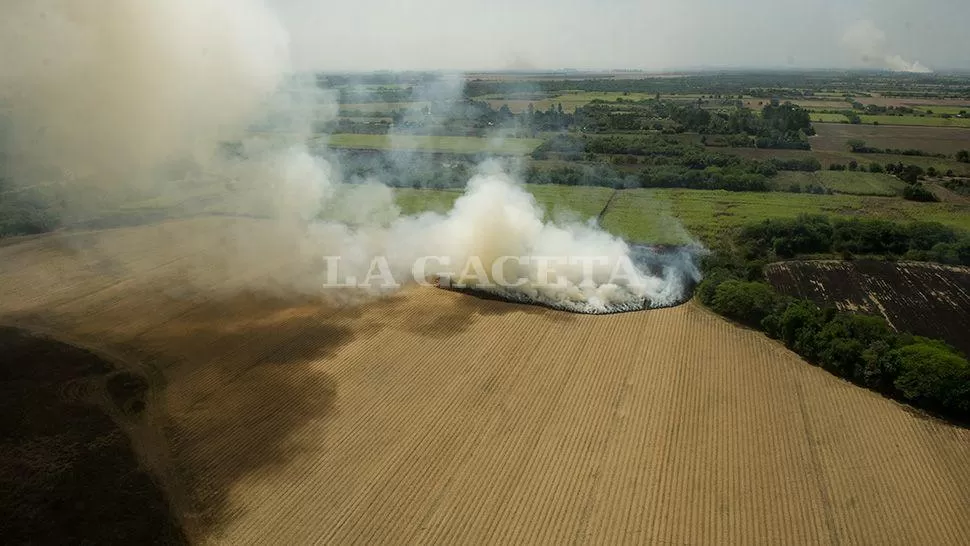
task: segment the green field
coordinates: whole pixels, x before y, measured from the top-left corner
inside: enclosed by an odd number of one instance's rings
[[[394,136],[366,134],[334,134],[326,142],[331,148],[389,150],[410,150],[434,152],[475,154],[480,153],[492,153],[512,155],[525,155],[531,152],[542,143],[542,139],[512,138],[490,138],[455,136],[428,136],[398,135]]]
[[[842,114],[812,112],[810,112],[811,122],[834,123],[839,123],[848,122],[848,118]]]
[[[914,110],[924,113],[932,112],[932,114],[944,114],[957,115],[961,112],[970,112],[970,105],[964,106],[925,105],[922,105],[920,106],[913,106]]]
[[[430,104],[428,101],[417,101],[415,102],[383,102],[361,103],[349,103],[341,104],[339,108],[342,115],[353,112],[370,113],[380,112],[383,113],[388,113],[395,110],[409,110],[421,108]]]
[[[547,219],[583,221],[600,214],[613,194],[613,190],[608,188],[585,186],[559,186],[526,184],[525,189],[535,197],[537,203],[545,211]],[[444,213],[451,209],[456,199],[462,195],[462,191],[401,188],[395,189],[396,202],[404,214],[411,215],[428,211]]]
[[[664,243],[679,243],[686,239],[678,226],[669,218],[676,218],[691,235],[706,241],[713,241],[744,224],[769,218],[791,218],[803,213],[814,214],[827,214],[852,217],[875,217],[907,221],[934,221],[970,230],[970,206],[939,203],[917,203],[896,198],[777,193],[756,193],[691,190],[641,189],[621,191],[606,214],[603,224],[605,228],[632,241]]]
[[[548,218],[572,220],[586,220],[600,214],[615,191],[609,188],[588,186],[563,186],[527,184],[526,189],[533,194],[540,206],[544,208]]]
[[[492,108],[499,108],[506,104],[512,112],[517,113],[525,111],[531,103],[536,110],[546,111],[552,106],[562,105],[565,112],[574,112],[576,108],[581,107],[595,100],[600,100],[610,102],[615,102],[619,99],[630,101],[637,101],[654,98],[654,94],[632,92],[628,93],[616,92],[577,92],[564,93],[537,100],[518,97],[514,95],[487,95],[480,98],[487,101]],[[690,98],[684,95],[665,98]]]
[[[918,203],[895,198],[846,195],[818,195],[775,192],[767,193],[656,189],[619,190],[602,221],[604,228],[633,242],[666,243],[683,243],[695,238],[712,242],[744,224],[769,218],[791,218],[801,214],[827,214],[849,217],[875,217],[906,221],[934,221],[970,230],[970,206],[950,203]],[[537,197],[537,201],[547,210],[547,217],[556,217],[557,211],[575,208],[579,217],[595,216],[612,194],[610,189],[575,186],[540,186],[530,185],[526,188]],[[426,210],[446,211],[461,194],[454,191],[397,189],[397,201],[405,213],[412,214]]]
[[[451,209],[456,199],[462,195],[462,191],[425,189],[395,188],[395,200],[404,215],[414,215],[426,212],[445,213]]]
[[[903,181],[891,175],[865,172],[861,171],[837,171],[793,172],[789,171],[779,173],[774,179],[777,188],[783,191],[794,185],[798,185],[803,191],[807,188],[813,186],[820,186],[840,194],[882,196],[896,196],[901,194],[906,185]]]

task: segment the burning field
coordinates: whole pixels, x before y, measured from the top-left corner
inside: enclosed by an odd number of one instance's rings
[[[694,305],[602,317],[478,299],[422,286],[352,305],[291,294],[274,296],[245,290],[255,276],[272,276],[279,265],[261,260],[222,272],[219,260],[197,260],[223,238],[218,233],[266,221],[220,217],[112,230],[47,236],[0,247],[0,321],[96,349],[148,386],[133,414],[112,410],[139,461],[164,489],[174,517],[190,541],[198,543],[611,543],[959,543],[970,531],[964,508],[970,501],[970,432],[913,413],[886,399],[836,379],[755,332],[736,327]],[[126,510],[96,514],[99,522],[123,521],[131,529],[153,524],[144,514],[155,505],[127,501]],[[54,518],[29,536],[58,531],[64,523]],[[26,356],[3,366],[33,366]],[[5,466],[17,460],[3,443]],[[197,263],[211,269],[207,285]],[[195,241],[175,248],[170,240]]]
[[[168,0],[164,2],[10,0],[0,19],[0,101],[6,109],[3,174],[18,189],[44,188],[71,229],[0,244],[0,324],[12,327],[0,341],[18,357],[0,362],[6,416],[0,447],[0,477],[21,489],[0,495],[0,535],[12,542],[83,542],[84,528],[125,529],[124,543],[149,535],[159,541],[232,544],[723,543],[958,543],[970,535],[969,432],[911,412],[807,365],[779,345],[685,302],[697,280],[698,248],[662,252],[633,246],[590,222],[548,217],[516,180],[517,166],[484,161],[448,212],[404,215],[380,177],[356,179],[323,147],[306,145],[338,112],[332,94],[293,67],[288,33],[268,5],[260,0]],[[104,211],[130,213],[146,202],[190,208],[190,218],[159,205],[150,219],[131,214],[125,228],[92,230]],[[505,298],[544,306],[488,301],[429,286],[434,277]],[[79,483],[71,474],[117,464]]]
[[[638,293],[630,293],[619,285],[599,284],[597,294],[590,296],[583,293],[583,289],[556,289],[543,291],[532,289],[525,282],[520,285],[493,286],[471,285],[453,281],[448,277],[435,277],[434,286],[482,298],[508,302],[535,305],[566,312],[595,315],[602,315],[672,307],[683,304],[692,297],[693,291],[701,277],[698,264],[701,255],[705,252],[704,248],[693,246],[670,246],[632,245],[630,249],[630,263],[628,272],[646,287],[647,283],[652,283],[655,288],[642,290]],[[567,278],[559,281],[560,285],[570,282]],[[578,292],[578,297],[570,292]]]
[[[827,261],[807,262],[788,262],[773,264],[766,268],[767,280],[782,293],[811,300],[821,305],[833,305],[843,310],[863,312],[883,316],[895,330],[944,340],[966,354],[970,354],[970,339],[967,335],[970,330],[970,268],[946,266],[926,263],[859,260],[850,262]]]

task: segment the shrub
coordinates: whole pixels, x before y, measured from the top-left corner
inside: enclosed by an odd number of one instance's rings
[[[721,283],[715,290],[712,305],[714,311],[744,324],[755,327],[760,327],[763,320],[773,312],[780,299],[776,292],[767,284],[760,282],[746,282],[738,280],[728,280]]]
[[[876,343],[887,348],[893,344],[895,334],[881,317],[847,313],[839,313],[821,328],[815,339],[818,360],[823,367],[846,378],[865,384],[867,375],[865,353],[872,350]],[[872,359],[878,359],[882,354],[875,354]]]
[[[924,339],[920,339],[915,343],[898,350],[900,373],[894,384],[906,399],[940,409],[962,412],[970,411],[970,365],[967,360],[954,352],[942,343]]]
[[[936,202],[940,200],[935,194],[925,188],[922,184],[917,183],[907,186],[903,191],[903,199],[920,202]]]
[[[714,301],[716,291],[721,284],[730,280],[737,280],[737,277],[731,272],[725,269],[717,269],[706,273],[703,280],[696,288],[695,293],[702,303],[708,306],[712,306]]]

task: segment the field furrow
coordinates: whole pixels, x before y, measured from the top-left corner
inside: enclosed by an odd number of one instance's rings
[[[179,251],[171,238],[187,229],[214,234],[230,221],[197,219],[155,230],[129,229],[85,233],[85,246],[98,249],[98,259],[64,244],[61,234],[0,247],[3,270],[11,273],[0,288],[0,322],[41,325],[132,360],[133,369],[156,373],[145,418],[131,423],[135,451],[156,470],[189,537],[197,543],[284,544],[961,544],[970,536],[970,431],[934,420],[815,368],[764,335],[729,323],[692,303],[671,309],[607,316],[579,316],[417,286],[355,305],[339,305],[332,299],[255,290],[288,270],[275,261],[223,262],[207,272],[198,270],[205,240]],[[946,294],[961,299],[969,292],[952,269],[904,267],[891,279],[828,262],[809,274],[792,265],[773,273],[778,288],[898,316],[901,306],[926,307]],[[853,275],[875,298],[835,289],[823,294],[818,276]],[[893,287],[908,295],[897,302],[883,295]],[[926,292],[927,279],[941,279]]]

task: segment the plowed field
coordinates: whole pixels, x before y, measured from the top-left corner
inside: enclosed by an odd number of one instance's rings
[[[248,268],[218,268],[205,278],[193,269],[209,248],[226,247],[207,219],[158,226],[44,237],[0,247],[0,322],[56,333],[60,338],[96,347],[145,376],[150,387],[141,417],[128,428],[136,452],[169,492],[173,508],[191,541],[237,544],[474,544],[479,543],[638,544],[959,544],[970,538],[970,432],[929,419],[809,365],[761,334],[734,326],[692,304],[670,309],[597,317],[484,300],[432,288],[415,288],[358,306],[344,307],[304,299],[256,296],[233,288],[273,271],[271,260],[256,261]]]
[[[859,311],[882,316],[897,330],[944,340],[965,353],[970,353],[970,268],[921,263],[860,260],[851,262],[829,261],[801,262],[788,262],[773,264],[766,269],[767,278],[774,287],[783,293],[850,311]]]

